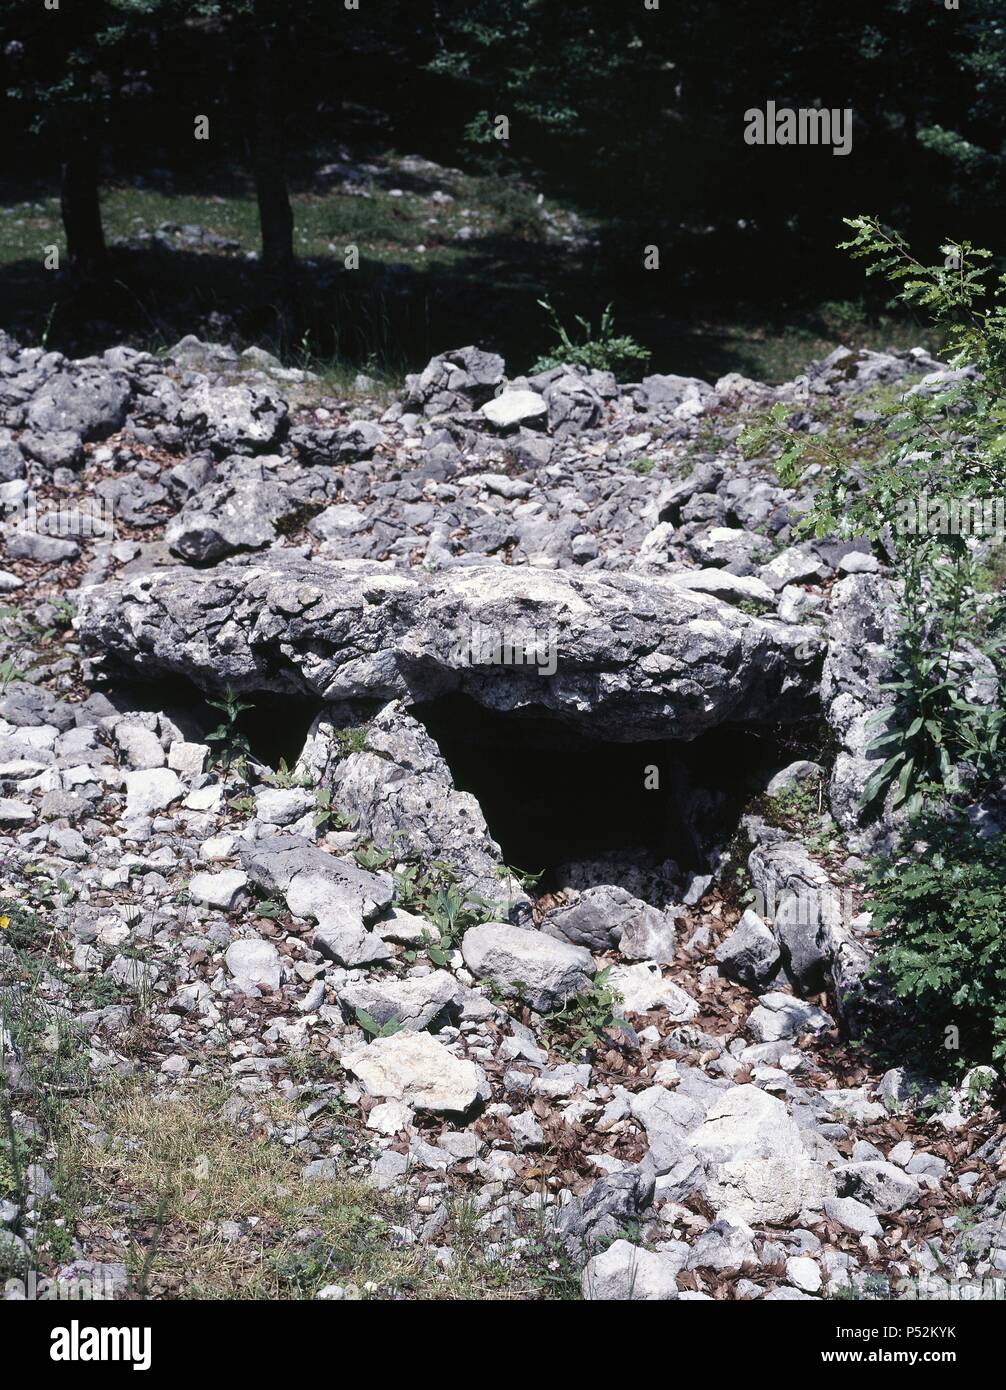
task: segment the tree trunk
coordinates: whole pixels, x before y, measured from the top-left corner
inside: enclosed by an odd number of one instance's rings
[[[295,263],[293,245],[293,216],[286,179],[281,87],[283,79],[289,10],[283,0],[256,0],[251,48],[251,137],[252,161],[260,219],[262,268],[277,314],[277,328],[281,338],[289,338],[296,325]]]
[[[81,283],[101,279],[106,267],[106,252],[99,201],[97,152],[92,140],[83,132],[65,131],[61,167],[61,210],[66,239],[68,267],[72,281]]]

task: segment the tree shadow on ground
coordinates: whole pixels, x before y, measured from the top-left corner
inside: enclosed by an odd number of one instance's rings
[[[715,297],[697,251],[688,257],[688,277],[672,263],[655,275],[606,246],[578,250],[518,233],[491,232],[452,250],[452,259],[381,260],[364,256],[358,270],[347,270],[338,254],[302,260],[298,266],[296,329],[284,337],[278,331],[280,317],[258,263],[244,255],[153,243],[111,246],[108,277],[101,285],[78,291],[32,258],[0,265],[0,294],[4,327],[22,341],[81,356],[124,342],[146,349],[166,348],[186,334],[264,346],[295,365],[327,360],[394,373],[418,369],[436,353],[471,342],[503,354],[511,375],[526,371],[556,344],[539,301],[550,297],[567,325],[579,313],[596,325],[606,304],[615,303],[616,331],[633,335],[652,354],[647,368],[633,367],[634,376],[656,370],[715,378],[729,371],[781,380],[838,340],[810,309],[781,299],[744,297],[724,271],[722,291]],[[772,367],[765,340],[796,332],[791,352]],[[747,246],[728,247],[736,266],[749,263]],[[711,266],[723,260],[709,248]]]

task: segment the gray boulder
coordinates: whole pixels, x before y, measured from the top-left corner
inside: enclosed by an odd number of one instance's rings
[[[366,872],[351,860],[334,856],[294,836],[274,835],[241,851],[243,866],[250,882],[267,894],[283,895],[292,914],[317,921],[313,941],[316,949],[343,966],[350,967],[391,958],[391,948],[373,927],[374,921],[392,904],[393,884],[389,875]]]
[[[554,380],[545,388],[544,397],[548,410],[548,424],[551,434],[558,440],[574,438],[585,430],[593,428],[600,423],[603,411],[603,400],[584,378],[572,372],[567,372]]]
[[[427,975],[408,977],[402,980],[373,979],[350,982],[338,989],[336,998],[351,1022],[358,1011],[366,1011],[380,1026],[396,1020],[404,1031],[417,1032],[430,1028],[434,1031],[458,1012],[463,992],[458,983],[448,971],[436,970]]]
[[[75,709],[79,708],[57,699],[51,692],[40,686],[23,681],[12,681],[0,695],[0,717],[15,726],[28,728],[46,725],[53,725],[62,732],[72,728],[75,722]]]
[[[82,369],[75,371],[66,371],[52,377],[33,398],[27,410],[26,423],[30,430],[39,434],[71,432],[85,441],[101,440],[121,428],[125,421],[131,393],[130,382],[124,374],[93,369]]]
[[[816,690],[815,658],[821,642],[801,628],[762,621],[679,590],[661,579],[476,565],[439,574],[397,571],[379,563],[308,561],[266,556],[196,572],[179,567],[84,589],[76,622],[85,643],[149,676],[180,672],[204,688],[307,693],[326,700],[410,698],[414,703],[459,691],[499,712],[537,707],[598,734],[626,741],[639,738],[689,738],[730,720],[781,722],[809,710]],[[518,620],[550,634],[558,665],[550,677],[533,665],[471,663],[471,633],[476,629],[510,633]]]
[[[710,384],[699,378],[678,376],[671,374],[654,374],[644,378],[634,392],[634,400],[640,409],[662,414],[672,414],[685,403],[701,402],[714,394]]]
[[[72,430],[43,432],[27,432],[21,436],[20,445],[25,454],[39,463],[48,470],[65,467],[76,467],[83,460],[83,444],[80,434]],[[14,477],[24,475],[22,463],[22,472]]]
[[[496,389],[503,383],[505,366],[503,358],[470,345],[440,354],[432,359],[420,374],[406,377],[405,405],[413,409],[420,409],[428,416],[474,409],[493,396]]]
[[[747,908],[734,930],[716,949],[715,956],[723,975],[753,990],[759,990],[769,983],[777,973],[781,959],[779,947],[771,931],[756,913]]]
[[[337,490],[338,482],[329,469],[316,470],[288,465],[278,456],[248,458],[237,455],[222,461],[212,482],[194,494],[167,526],[164,537],[173,553],[192,564],[213,563],[239,551],[259,549],[275,542],[282,526],[306,512],[323,505]]]
[[[24,478],[26,473],[26,467],[22,451],[18,444],[13,441],[9,431],[0,429],[0,484]]]
[[[385,434],[382,428],[373,422],[363,420],[329,429],[322,429],[312,426],[298,426],[290,431],[290,440],[296,447],[300,458],[308,463],[343,464],[371,458],[375,450],[385,441]]]
[[[513,881],[503,883],[497,871],[503,861],[498,846],[491,838],[481,809],[474,795],[456,790],[449,768],[427,730],[396,701],[381,709],[366,728],[364,750],[342,757],[335,739],[336,727],[331,713],[323,713],[316,721],[297,769],[298,774],[332,785],[334,801],[360,834],[368,836],[376,845],[445,862],[466,890],[496,904],[500,915],[516,919],[529,917],[530,903],[526,893]]]
[[[654,1199],[655,1177],[651,1164],[641,1164],[604,1176],[597,1180],[584,1197],[572,1200],[560,1210],[555,1219],[556,1234],[572,1260],[582,1266],[594,1249],[621,1236],[628,1225],[637,1220]]]
[[[200,382],[192,391],[184,395],[176,423],[184,430],[191,443],[208,445],[218,454],[266,452],[285,436],[288,419],[288,409],[285,401],[275,393],[243,385],[227,386]]]
[[[544,919],[543,931],[594,951],[618,950],[629,959],[671,963],[674,954],[676,912],[661,912],[618,886],[600,885],[580,892],[570,905],[551,910]]]
[[[587,989],[595,970],[593,959],[587,951],[550,937],[541,932],[501,923],[489,923],[468,929],[462,941],[462,953],[467,966],[477,978],[489,980],[506,996],[520,998],[537,1012],[542,1013],[561,1006],[571,997]]]

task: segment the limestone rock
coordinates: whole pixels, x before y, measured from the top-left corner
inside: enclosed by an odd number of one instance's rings
[[[715,957],[724,975],[752,989],[762,988],[773,979],[778,970],[781,958],[777,942],[771,931],[756,913],[747,908],[734,930],[716,948]]]
[[[407,698],[415,703],[457,690],[501,712],[536,706],[592,732],[625,741],[643,738],[690,738],[731,719],[784,721],[808,710],[816,688],[815,662],[821,640],[804,629],[763,621],[686,593],[664,579],[477,564],[439,574],[396,571],[377,563],[308,561],[266,556],[254,561],[232,561],[202,572],[179,567],[83,589],[77,623],[83,640],[147,675],[181,672],[205,688],[305,693],[328,700]],[[472,665],[469,634],[475,629],[509,631],[515,610],[532,615],[534,629],[551,633],[558,668],[551,678],[535,667]]]
[[[160,767],[152,769],[129,772],[125,774],[126,794],[126,812],[128,816],[141,815],[148,816],[165,809],[184,795],[184,787],[176,773],[169,768]]]
[[[445,970],[437,970],[425,975],[410,976],[402,980],[365,980],[349,983],[337,990],[337,999],[352,1021],[357,1011],[364,1010],[381,1026],[395,1019],[405,1031],[416,1032],[437,1026],[458,1011],[463,990],[452,975]]]
[[[581,1278],[582,1297],[586,1300],[629,1301],[651,1301],[677,1299],[678,1293],[675,1265],[664,1257],[623,1239],[616,1241],[602,1254],[593,1257],[584,1268]]]
[[[467,966],[477,978],[490,981],[507,996],[520,998],[536,1011],[542,1013],[561,1006],[570,998],[588,988],[596,967],[589,952],[536,931],[501,923],[490,923],[468,929],[462,941],[462,953]]]
[[[343,1066],[358,1078],[368,1095],[403,1102],[415,1110],[443,1113],[465,1113],[475,1104],[485,1083],[482,1072],[474,1063],[456,1057],[428,1033],[401,1032],[388,1037],[377,1038],[367,1046],[343,1058]]]
[[[257,988],[272,990],[278,989],[281,981],[281,967],[279,953],[272,944],[263,940],[243,939],[231,943],[225,954],[225,961],[238,989],[245,991]]]
[[[748,1221],[786,1223],[804,1209],[820,1207],[825,1197],[834,1194],[834,1180],[825,1168],[810,1157],[800,1130],[781,1101],[750,1084],[731,1088],[710,1110],[705,1121],[691,1136],[691,1143],[706,1169],[708,1197],[715,1209],[735,1211]]]

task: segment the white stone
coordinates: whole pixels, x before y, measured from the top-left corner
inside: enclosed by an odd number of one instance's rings
[[[367,1012],[380,1026],[393,1021],[407,1031],[420,1031],[456,1012],[460,1005],[462,990],[452,974],[445,970],[436,970],[424,975],[413,975],[401,980],[376,978],[348,983],[337,988],[337,999],[347,1015],[352,1018],[359,1011]]]
[[[818,1032],[833,1026],[834,1021],[827,1013],[806,1001],[781,992],[771,992],[761,996],[758,1004],[749,1015],[746,1025],[747,1031],[759,1044],[786,1040],[807,1032]]]
[[[361,890],[351,883],[310,870],[302,870],[294,875],[286,890],[287,906],[296,916],[315,919],[318,924],[314,934],[315,948],[339,964],[349,968],[371,962],[391,958],[391,948],[376,931],[367,930],[363,913],[376,910],[376,904],[362,895]]]
[[[172,769],[158,768],[128,772],[124,776],[126,787],[126,813],[130,816],[148,816],[165,809],[182,796],[184,788],[176,773]]]
[[[507,1125],[517,1152],[540,1148],[544,1141],[544,1131],[530,1110],[508,1118]]]
[[[655,964],[642,963],[630,966],[615,965],[610,971],[609,983],[622,997],[625,1014],[648,1012],[656,1008],[664,1008],[672,1019],[681,1021],[688,1020],[698,1014],[699,1008],[696,1002],[683,990],[671,981],[663,978],[659,969]]]
[[[876,556],[868,553],[852,551],[839,559],[838,566],[839,571],[846,574],[876,573],[880,568],[880,563]]]
[[[235,839],[233,835],[225,834],[207,839],[200,844],[199,857],[204,861],[213,862],[229,858],[234,851]]]
[[[916,1178],[890,1162],[868,1160],[843,1165],[836,1170],[835,1176],[839,1192],[843,1196],[853,1197],[875,1212],[892,1214],[917,1203],[920,1197],[920,1187]]]
[[[239,870],[225,870],[218,873],[196,873],[189,882],[189,894],[193,901],[228,912],[233,910],[242,897],[247,896],[248,882],[246,874]]]
[[[209,752],[208,745],[195,742],[188,742],[179,740],[170,745],[167,757],[168,766],[189,780],[202,774],[204,770]]]
[[[802,1291],[809,1294],[817,1293],[821,1289],[823,1280],[820,1269],[816,1262],[808,1256],[794,1256],[786,1260],[786,1274],[791,1284]]]
[[[160,741],[156,734],[142,725],[123,720],[115,726],[114,736],[118,745],[123,752],[130,767],[139,770],[145,770],[161,768],[165,765],[165,754]]]
[[[396,1100],[389,1100],[374,1106],[366,1116],[366,1127],[389,1137],[391,1137],[410,1127],[414,1118],[413,1111],[407,1106]]]
[[[231,943],[225,954],[225,962],[239,990],[248,992],[256,988],[263,988],[271,991],[279,988],[281,977],[280,957],[275,945],[260,939],[243,939]]]
[[[274,788],[266,787],[257,790],[255,795],[256,809],[256,818],[264,823],[278,825],[287,825],[295,821],[314,805],[314,799],[305,789],[295,788]]]
[[[479,412],[492,424],[500,429],[511,428],[519,424],[546,417],[548,413],[548,407],[544,398],[535,392],[524,389],[506,390],[483,405]]]
[[[884,1232],[877,1215],[861,1202],[853,1198],[828,1197],[824,1203],[824,1212],[827,1219],[850,1233],[880,1238]]]
[[[601,1254],[593,1257],[584,1268],[581,1280],[581,1294],[586,1301],[652,1301],[677,1299],[678,1292],[674,1262],[624,1240],[616,1240]]]
[[[820,1208],[825,1197],[835,1194],[834,1180],[825,1168],[810,1157],[800,1130],[782,1102],[750,1084],[732,1088],[709,1110],[706,1121],[689,1137],[706,1170],[708,1199],[716,1210],[734,1210],[747,1221],[785,1224],[804,1210]]]
[[[416,1110],[450,1113],[464,1113],[473,1105],[485,1084],[483,1073],[474,1063],[455,1056],[429,1033],[402,1033],[376,1038],[368,1045],[341,1059],[343,1066],[357,1077],[367,1094],[385,1099],[400,1100]]]
[[[199,788],[193,791],[185,798],[183,804],[187,809],[200,812],[210,812],[218,810],[222,802],[223,796],[223,789],[220,783]]]

